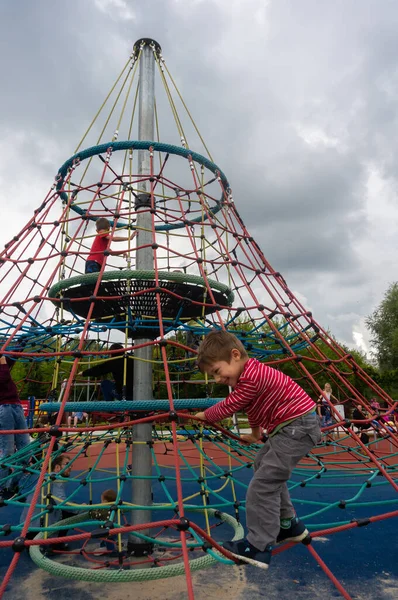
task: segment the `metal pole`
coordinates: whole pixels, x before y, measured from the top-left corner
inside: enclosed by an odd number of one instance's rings
[[[138,136],[139,140],[154,141],[154,90],[155,60],[153,46],[156,50],[160,46],[152,40],[140,40],[136,43],[135,48],[140,47],[144,43],[141,53],[139,69],[139,127]],[[132,501],[134,505],[147,506],[152,505],[152,488],[150,479],[144,479],[152,474],[152,461],[151,448],[147,443],[152,441],[152,424],[140,424],[133,427],[132,462],[132,475],[138,478],[133,480]],[[138,184],[139,193],[136,200],[137,222],[137,241],[136,270],[152,270],[154,264],[152,247],[151,215],[149,209],[151,205],[149,180]],[[152,381],[152,346],[135,349],[134,379],[133,392],[135,400],[149,400],[153,398]],[[130,534],[128,545],[128,550],[136,556],[142,556],[151,550],[151,545]],[[138,176],[150,175],[150,160],[149,151],[138,151]],[[140,525],[151,521],[151,509],[132,510],[132,525]],[[137,345],[152,341],[145,338],[137,340]],[[151,530],[139,530],[143,535],[151,535]],[[137,249],[148,244],[147,248]]]

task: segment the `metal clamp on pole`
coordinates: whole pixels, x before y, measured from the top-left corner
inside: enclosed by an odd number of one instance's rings
[[[151,195],[148,193],[140,193],[136,195],[135,204],[135,209],[138,210],[145,207],[150,207],[151,205]]]

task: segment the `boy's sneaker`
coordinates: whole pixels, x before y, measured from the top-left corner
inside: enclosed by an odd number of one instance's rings
[[[312,541],[309,533],[305,525],[298,517],[294,517],[291,521],[290,527],[285,529],[281,527],[279,534],[275,543],[280,544],[288,541],[297,542],[302,542],[308,544]]]
[[[267,546],[264,551],[261,551],[255,547],[246,539],[241,539],[243,540],[223,542],[223,547],[231,553],[235,557],[241,561],[263,569],[267,569],[270,563],[272,554],[270,545]]]

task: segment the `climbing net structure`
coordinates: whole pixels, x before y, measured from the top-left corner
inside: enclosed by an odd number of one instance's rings
[[[9,552],[10,562],[0,587],[2,597],[24,550],[41,569],[69,578],[99,581],[132,581],[186,574],[188,598],[195,598],[190,572],[218,563],[227,568],[235,563],[222,547],[222,541],[243,536],[246,491],[258,446],[245,444],[238,435],[248,425],[240,417],[210,428],[194,420],[191,413],[215,404],[228,391],[200,374],[195,364],[197,343],[210,331],[223,328],[236,334],[250,355],[284,372],[297,381],[315,400],[320,397],[331,418],[323,426],[323,441],[296,467],[289,485],[294,504],[314,537],[336,534],[360,527],[398,516],[397,495],[398,440],[395,402],[372,379],[366,369],[320,325],[295,296],[282,275],[271,266],[239,215],[226,174],[214,161],[166,65],[158,43],[145,39],[137,41],[131,56],[72,156],[58,170],[53,185],[26,225],[7,243],[0,255],[0,352],[16,365],[12,372],[22,396],[27,383],[40,381],[46,397],[37,414],[31,443],[0,459],[0,490],[11,492],[0,497],[0,553]],[[111,369],[122,360],[122,383],[113,402],[103,402],[97,383],[80,373],[106,362]],[[84,273],[96,231],[96,222],[105,216],[111,226],[104,260],[98,272]],[[310,544],[308,550],[345,599],[351,597]],[[85,412],[87,422],[77,426],[68,423],[67,415]],[[166,94],[152,94],[155,70]],[[89,391],[90,401],[75,401],[78,386]],[[329,399],[322,390],[326,381],[332,385],[333,397]],[[2,437],[21,433],[1,428]],[[287,544],[275,549],[275,554],[290,550]],[[111,491],[112,500],[103,499],[103,491]],[[160,141],[162,137],[175,140],[175,145]],[[370,400],[377,397],[382,413]],[[351,416],[355,407],[361,417]]]

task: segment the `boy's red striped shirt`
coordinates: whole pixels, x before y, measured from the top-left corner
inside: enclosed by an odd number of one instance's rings
[[[255,359],[249,359],[246,363],[243,371],[233,391],[228,395],[226,399],[205,411],[206,420],[211,423],[219,421],[238,412],[246,412],[251,427],[261,427],[271,433],[278,425],[301,416],[315,408],[315,403],[310,397],[293,379],[279,371]]]

